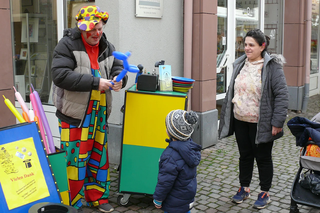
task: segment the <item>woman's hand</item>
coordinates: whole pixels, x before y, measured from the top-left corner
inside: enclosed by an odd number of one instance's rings
[[[272,136],[274,136],[281,132],[282,130],[282,128],[280,128],[272,126]]]

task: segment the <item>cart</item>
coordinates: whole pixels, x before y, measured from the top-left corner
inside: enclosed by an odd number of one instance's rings
[[[186,110],[187,106],[187,93],[175,92],[165,92],[157,91],[153,92],[136,90],[136,84],[125,91],[125,105],[123,123],[123,128],[121,149],[120,164],[119,168],[118,195],[117,201],[119,205],[126,206],[129,202],[131,194],[153,195],[156,186],[158,174],[158,165],[161,154],[168,144],[165,140],[167,137],[165,123],[165,117],[171,110],[180,109]]]

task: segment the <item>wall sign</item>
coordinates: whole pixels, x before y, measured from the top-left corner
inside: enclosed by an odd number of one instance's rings
[[[140,17],[155,18],[162,18],[163,14],[163,0],[136,0],[136,17]]]

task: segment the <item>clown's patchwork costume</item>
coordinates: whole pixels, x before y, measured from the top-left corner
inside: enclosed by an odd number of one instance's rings
[[[56,47],[53,54],[52,71],[53,83],[53,102],[57,109],[56,114],[59,120],[59,127],[61,135],[61,149],[66,152],[67,164],[67,171],[69,180],[71,205],[77,208],[82,206],[81,198],[85,198],[90,206],[98,206],[108,202],[110,181],[109,174],[109,167],[107,145],[107,119],[111,111],[111,105],[112,99],[110,90],[98,91],[100,78],[112,79],[120,73],[123,69],[122,62],[114,58],[111,53],[116,50],[113,45],[109,42],[104,33],[98,44],[94,46],[88,44],[81,34],[80,30],[89,31],[93,29],[98,22],[102,21],[106,23],[109,17],[108,13],[102,11],[96,6],[88,6],[81,9],[76,17],[78,23],[76,28],[64,30],[64,36]],[[122,81],[122,88],[126,86],[127,76]]]

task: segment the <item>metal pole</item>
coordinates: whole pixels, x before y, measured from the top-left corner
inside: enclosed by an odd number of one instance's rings
[[[312,12],[312,1],[310,0],[306,0],[305,2],[306,6],[305,15],[305,21],[304,19],[305,25],[305,78],[304,95],[302,105],[302,112],[305,113],[307,109],[308,101],[309,97],[310,81],[310,68],[311,48],[311,34],[312,28],[311,30]]]

